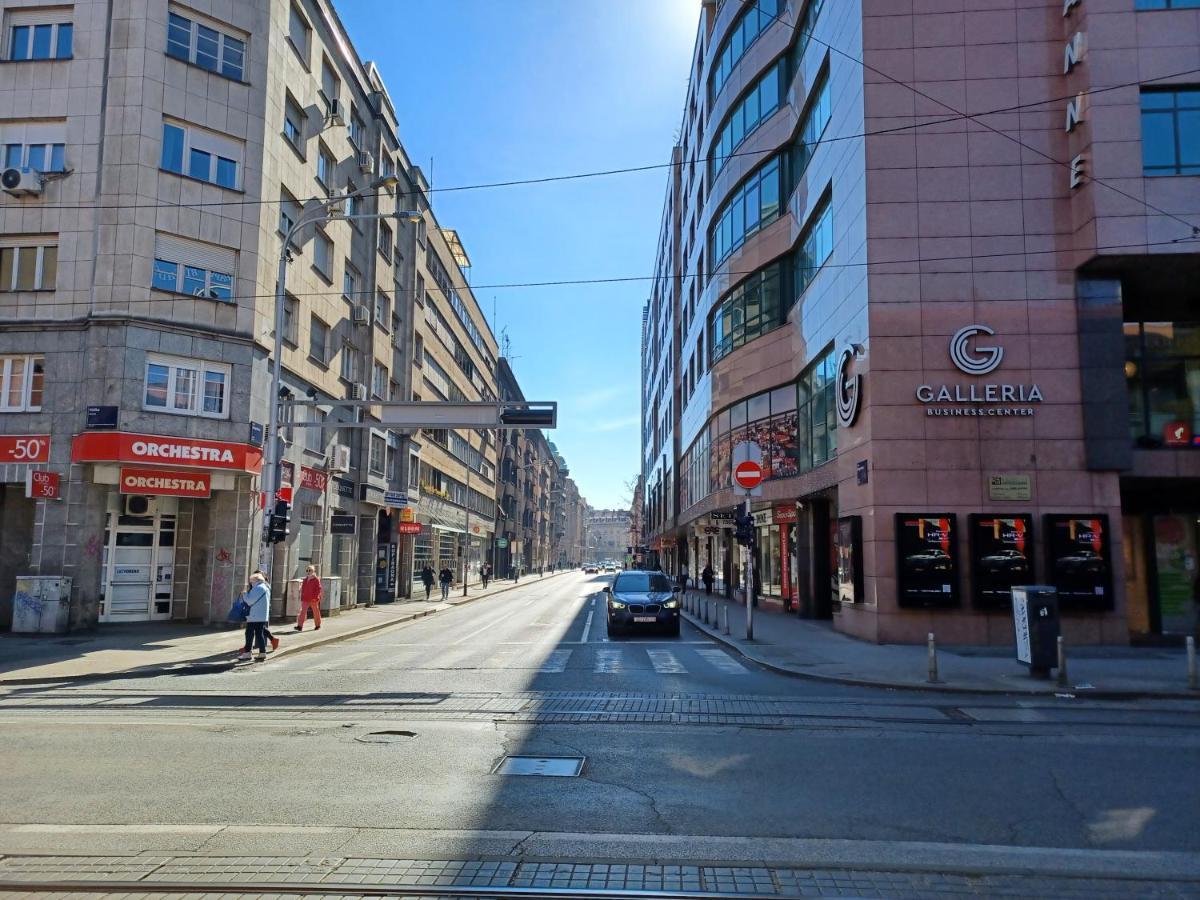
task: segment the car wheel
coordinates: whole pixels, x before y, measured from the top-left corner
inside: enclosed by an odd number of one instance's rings
[[[680,637],[680,623],[677,619],[673,624],[667,627],[666,634],[672,637]]]

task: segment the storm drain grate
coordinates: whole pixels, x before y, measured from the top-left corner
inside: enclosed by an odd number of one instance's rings
[[[525,776],[577,777],[581,772],[586,758],[579,756],[505,756],[494,770],[492,774]]]

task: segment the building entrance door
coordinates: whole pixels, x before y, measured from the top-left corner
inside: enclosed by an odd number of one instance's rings
[[[170,618],[172,589],[175,571],[175,541],[178,499],[112,494],[110,498],[105,531],[99,621],[103,623],[165,620]]]

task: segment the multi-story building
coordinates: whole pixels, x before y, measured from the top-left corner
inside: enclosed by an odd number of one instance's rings
[[[631,518],[628,510],[616,509],[591,509],[588,515],[589,548],[593,561],[612,560],[625,563],[631,539]]]
[[[643,422],[646,528],[672,564],[712,565],[730,586],[743,582],[725,517],[744,496],[731,487],[732,458],[740,442],[759,446],[766,481],[752,505],[758,540],[753,564],[765,599],[833,622],[842,631],[873,640],[1000,643],[1013,640],[1009,587],[1029,581],[1056,585],[1068,641],[1089,643],[1192,632],[1197,626],[1200,386],[1189,286],[1200,259],[1193,239],[1200,221],[1200,136],[1188,125],[1200,104],[1194,73],[1200,26],[1193,4],[1168,0],[1060,0],[940,3],[923,10],[885,0],[727,0],[703,4],[681,131],[664,205],[656,287],[644,315]]]
[[[580,565],[585,558],[587,517],[587,505],[574,480],[568,476],[562,479],[562,498],[558,508],[561,525],[561,537],[558,544],[555,564],[559,567],[572,567]]]
[[[285,232],[304,215],[322,218],[291,241],[283,322],[283,397],[281,482],[293,497],[290,535],[273,549],[275,593],[308,562],[339,578],[344,605],[403,595],[412,547],[400,542],[393,526],[407,491],[424,523],[440,559],[446,558],[442,534],[466,530],[465,508],[479,516],[475,554],[491,535],[494,448],[479,436],[415,441],[388,428],[340,429],[338,423],[371,422],[378,408],[337,406],[346,401],[494,397],[494,342],[461,274],[466,256],[453,233],[441,229],[426,203],[424,178],[400,145],[394,108],[375,67],[361,60],[327,0],[272,0],[260,3],[78,1],[55,4],[0,0],[4,80],[0,85],[2,168],[17,170],[0,207],[0,619],[19,573],[70,576],[74,625],[152,619],[221,620],[258,559],[263,516],[259,493],[269,396],[277,269]],[[32,468],[61,475],[61,499],[26,499],[24,481]],[[331,197],[350,194],[334,208],[348,218],[320,216]],[[466,492],[465,464],[479,482]],[[445,373],[427,379],[431,361]]]

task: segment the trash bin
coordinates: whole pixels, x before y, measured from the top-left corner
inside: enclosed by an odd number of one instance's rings
[[[1051,669],[1057,666],[1057,641],[1060,634],[1060,623],[1056,589],[1051,585],[1012,586],[1011,592],[1016,644],[1016,659],[1030,667],[1030,675],[1037,678],[1048,678]]]

